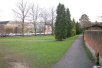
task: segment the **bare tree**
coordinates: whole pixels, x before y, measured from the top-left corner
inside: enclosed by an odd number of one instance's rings
[[[48,11],[43,9],[41,13],[40,14],[41,17],[44,23],[44,34],[45,36],[46,25],[49,19],[49,12]]]
[[[28,15],[30,8],[28,7],[30,7],[27,2],[25,2],[22,0],[20,1],[22,2],[19,2],[17,6],[17,10],[13,10],[13,12],[14,12],[17,19],[19,19],[20,23],[22,27],[22,32],[24,38],[24,23],[26,19],[28,16]]]
[[[36,5],[32,4],[31,9],[30,15],[31,17],[31,21],[34,26],[34,27],[35,37],[36,35],[37,26],[36,25],[39,13],[39,5]]]
[[[54,35],[54,24],[56,16],[56,12],[54,8],[51,8],[51,23],[52,35]]]
[[[91,22],[89,18],[86,14],[82,14],[81,18],[79,19],[81,26],[81,28],[85,27],[86,28]]]

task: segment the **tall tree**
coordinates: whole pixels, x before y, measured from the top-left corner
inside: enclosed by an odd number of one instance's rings
[[[91,23],[89,17],[85,14],[83,14],[79,20],[81,24],[81,28],[86,27]]]
[[[77,21],[76,26],[76,34],[80,34],[81,32],[80,22],[79,24]]]
[[[43,9],[40,15],[44,23],[44,36],[45,34],[46,26],[49,19],[49,12],[47,10]]]
[[[31,17],[31,21],[34,26],[34,27],[35,37],[36,35],[37,26],[36,26],[39,15],[39,5],[32,4],[31,9],[30,15]]]
[[[56,15],[55,12],[54,8],[51,8],[51,25],[52,31],[52,35],[54,35],[54,23]]]
[[[18,20],[22,22],[20,22],[22,29],[22,33],[24,37],[24,25],[25,21],[28,16],[28,15],[30,8],[27,2],[25,2],[22,0],[20,1],[22,2],[19,2],[17,6],[17,10],[13,10],[15,14],[16,18],[18,18]]]
[[[65,37],[69,38],[67,37],[71,37],[72,33],[71,34],[72,30],[72,25],[70,15],[71,17],[70,12],[68,8],[66,9],[66,13],[67,25],[67,36]]]
[[[55,39],[62,41],[64,39],[66,39],[67,31],[67,26],[66,17],[66,13],[65,9],[64,4],[60,4],[60,2],[57,8],[57,15],[55,25]]]
[[[73,17],[72,24],[72,36],[76,35],[76,28],[75,19]]]

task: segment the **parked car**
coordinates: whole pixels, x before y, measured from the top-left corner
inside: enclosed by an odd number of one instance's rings
[[[14,33],[10,33],[7,35],[11,36],[15,36],[15,34]]]
[[[23,35],[34,35],[34,33],[26,33]]]
[[[8,35],[4,34],[0,34],[0,37],[6,37]]]
[[[14,34],[17,36],[22,35],[19,33]]]
[[[102,66],[93,66],[93,68],[102,68]]]

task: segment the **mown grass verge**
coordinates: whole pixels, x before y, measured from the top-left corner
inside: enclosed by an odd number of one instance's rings
[[[55,41],[54,37],[52,36],[53,37],[49,36],[51,37],[47,36],[45,36],[40,39],[40,40],[42,39],[47,40],[45,39],[49,40],[47,39],[52,39],[52,41],[22,41],[25,39],[21,37],[22,38],[17,38],[19,39],[23,39],[21,40],[0,40],[0,49],[3,51],[1,52],[2,56],[6,57],[5,56],[5,55],[8,56],[9,56],[9,60],[16,61],[26,62],[30,67],[31,68],[49,68],[59,61],[64,54],[73,43],[75,41],[66,40],[64,41]],[[76,36],[70,37],[71,40],[74,39],[75,39],[79,36],[78,35]],[[30,37],[29,39],[35,40],[35,38]],[[6,62],[1,62],[2,66],[6,66],[4,65],[2,64],[5,63]],[[1,67],[4,68],[8,68],[6,67]],[[11,37],[14,39],[16,38]],[[1,58],[0,61],[2,60]],[[7,39],[6,37],[5,39]]]

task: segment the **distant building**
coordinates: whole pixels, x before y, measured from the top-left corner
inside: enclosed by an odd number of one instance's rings
[[[44,32],[44,23],[43,22],[41,23],[42,22],[36,24],[37,28],[37,32],[40,33],[40,32]],[[45,29],[46,27],[45,32],[46,33],[51,33],[52,29],[51,30],[51,25],[50,24],[46,24]]]
[[[86,30],[102,30],[102,26],[98,25],[93,25],[91,26],[86,28]]]
[[[20,22],[14,21],[1,21],[0,24],[0,33],[22,33],[22,27]],[[32,23],[27,22],[26,21],[24,25],[25,27],[24,28],[25,32],[28,32],[28,27],[29,29],[33,28],[33,27]]]
[[[22,33],[22,27],[20,22],[14,21],[1,21],[0,24],[0,33]],[[24,33],[34,32],[34,25],[33,24],[29,22],[25,22],[24,25]],[[37,32],[43,32],[44,30],[43,31],[44,27],[44,23],[37,23],[36,26]],[[45,31],[46,33],[51,32],[51,26],[50,25],[46,25],[46,30]]]
[[[0,24],[0,33],[5,33],[5,24],[6,26],[9,21],[1,21]]]

